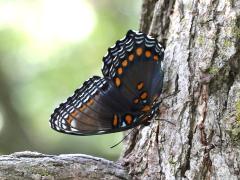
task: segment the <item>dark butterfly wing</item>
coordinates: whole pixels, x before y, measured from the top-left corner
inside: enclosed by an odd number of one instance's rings
[[[161,92],[163,81],[163,72],[161,66],[161,62],[163,59],[164,54],[164,50],[157,40],[145,34],[139,32],[135,32],[131,30],[129,30],[125,38],[121,40],[116,42],[116,45],[109,49],[107,54],[103,59],[104,65],[102,69],[103,75],[110,78],[118,89],[122,97],[126,97],[132,104],[131,111],[148,111],[153,103],[159,96]]]
[[[163,80],[163,72],[161,68],[161,62],[163,59],[163,48],[156,40],[142,33],[135,32],[130,30],[127,34],[125,38],[116,42],[116,43],[111,49],[110,47],[107,54],[103,59],[104,64],[102,70],[104,78],[94,76],[84,83],[82,87],[76,90],[73,96],[69,97],[66,102],[61,104],[58,108],[56,108],[50,119],[51,127],[58,131],[70,134],[81,135],[90,135],[116,132],[126,130],[141,124],[146,118],[152,114],[154,102],[161,92]]]
[[[126,104],[124,99],[119,99],[118,92],[113,84],[107,80],[97,76],[95,76],[84,82],[83,86],[75,91],[74,95],[68,98],[66,102],[62,103],[58,108],[57,107],[51,117],[50,123],[52,128],[60,132],[71,134],[80,135],[86,135],[101,134],[122,131],[130,128],[134,126],[127,126],[124,118],[128,118],[127,121],[137,121],[137,114],[125,114],[125,116],[121,116],[122,112],[127,112],[130,107]]]

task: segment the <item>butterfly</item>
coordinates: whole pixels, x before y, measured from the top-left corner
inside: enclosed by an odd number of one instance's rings
[[[161,63],[164,57],[164,49],[160,43],[154,38],[141,32],[129,30],[123,39],[116,41],[115,45],[109,48],[107,53],[103,58],[103,66],[102,71],[103,77],[95,76],[84,82],[82,86],[74,92],[74,94],[56,108],[51,116],[50,121],[51,128],[59,132],[70,134],[83,136],[88,135],[94,135],[118,132],[130,129],[142,124],[149,122],[157,112],[159,105],[158,99],[162,91],[164,74]]]

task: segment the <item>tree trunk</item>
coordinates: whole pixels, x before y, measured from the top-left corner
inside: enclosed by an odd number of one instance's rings
[[[240,30],[240,0],[165,0],[143,0],[140,30],[156,37],[166,46],[163,68],[165,73],[164,90],[161,96],[162,102],[159,108],[160,114],[159,120],[153,120],[150,126],[140,126],[131,133],[125,143],[124,151],[119,161],[115,163],[105,160],[91,160],[97,158],[82,158],[90,165],[85,167],[81,160],[82,156],[66,155],[71,160],[61,160],[62,156],[51,156],[44,166],[39,166],[47,155],[42,155],[29,159],[16,157],[13,155],[0,157],[0,177],[6,178],[6,172],[13,177],[35,178],[29,173],[38,174],[38,178],[57,179],[65,178],[72,179],[92,178],[119,179],[240,179],[240,76],[239,72],[240,66],[240,48],[239,44]],[[33,165],[44,169],[44,173],[40,173],[32,168]],[[17,162],[22,162],[26,170],[18,170]],[[90,176],[80,176],[85,173]],[[58,160],[63,161],[60,166]],[[64,174],[61,177],[58,173]],[[69,173],[64,175],[65,171]]]
[[[143,4],[141,23],[140,29],[144,32],[154,35],[163,42],[166,48],[165,52],[164,67],[165,74],[163,98],[163,102],[160,106],[160,119],[165,119],[174,123],[175,125],[170,124],[165,121],[154,121],[151,127],[141,127],[131,136],[126,144],[125,152],[123,154],[123,159],[129,168],[129,174],[138,179],[222,179],[240,179],[240,78],[239,72],[240,48],[239,44],[240,30],[240,1],[213,0],[205,1],[161,0],[157,1],[149,0],[145,0]]]

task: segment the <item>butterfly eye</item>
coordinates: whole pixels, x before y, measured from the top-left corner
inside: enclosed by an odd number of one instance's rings
[[[95,76],[84,82],[82,86],[78,89],[75,92],[71,97],[67,98],[66,102],[60,104],[58,108],[56,108],[51,116],[50,123],[52,128],[57,131],[69,134],[80,135],[94,135],[117,132],[126,130],[147,122],[156,114],[156,103],[155,103],[161,92],[163,84],[163,73],[161,65],[161,61],[163,60],[164,50],[160,43],[155,39],[141,32],[137,32],[129,30],[124,38],[117,41],[115,45],[109,48],[107,53],[103,58],[103,67],[102,69],[103,77]]]

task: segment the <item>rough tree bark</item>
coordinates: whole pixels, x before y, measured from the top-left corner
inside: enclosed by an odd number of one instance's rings
[[[173,125],[165,121],[153,120],[152,124],[146,127],[142,126],[135,129],[126,141],[124,151],[119,161],[115,163],[103,159],[83,156],[69,155],[52,156],[39,154],[23,153],[0,157],[0,177],[5,178],[10,175],[17,179],[21,177],[29,178],[62,179],[66,178],[84,179],[102,178],[109,179],[240,179],[240,55],[240,0],[144,0],[142,8],[140,27],[141,31],[154,35],[166,47],[163,65],[165,73],[164,88],[160,110],[160,119],[165,119],[174,123]]]

